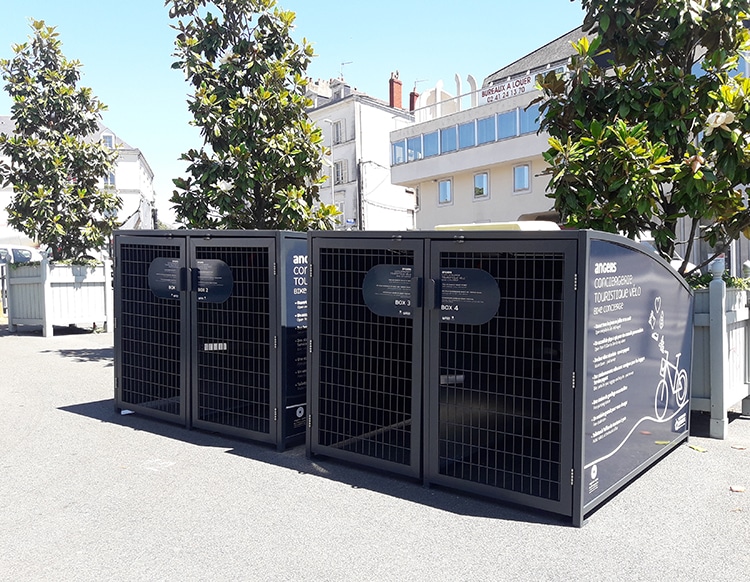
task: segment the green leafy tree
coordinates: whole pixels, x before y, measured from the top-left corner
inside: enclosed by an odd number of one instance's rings
[[[14,194],[8,208],[9,224],[51,251],[53,260],[74,260],[82,258],[90,251],[103,248],[117,224],[117,212],[122,203],[116,192],[100,186],[101,180],[111,169],[117,153],[99,144],[86,139],[97,130],[102,111],[106,108],[92,93],[90,88],[78,88],[81,64],[75,60],[68,61],[62,54],[57,32],[42,21],[31,20],[32,33],[27,43],[13,46],[14,58],[0,60],[0,66],[6,90],[12,98],[11,115],[15,128],[13,135],[0,134],[0,152],[6,155],[9,162],[0,166],[0,183],[12,185]]]
[[[697,240],[705,240],[717,255],[742,234],[750,235],[750,216],[741,186],[750,182],[750,81],[734,73],[741,53],[750,47],[748,31],[743,25],[748,13],[748,0],[612,0],[605,2],[583,0],[585,37],[574,45],[575,51],[564,77],[551,73],[538,80],[543,92],[541,128],[550,134],[550,148],[544,156],[551,167],[550,190],[556,209],[569,225],[623,233],[634,238],[649,230],[662,257],[674,258],[677,246],[682,243],[686,259]],[[680,242],[677,237],[679,220],[687,221],[689,236]],[[684,273],[687,264],[684,260],[680,269]]]
[[[176,58],[173,68],[183,69],[195,92],[188,100],[189,109],[206,143],[200,150],[191,149],[180,157],[188,163],[188,177],[175,179],[172,199],[178,220],[193,228],[285,229],[298,230],[330,228],[335,223],[336,208],[319,204],[319,186],[324,149],[321,130],[308,119],[305,109],[312,104],[305,94],[306,81],[305,72],[313,54],[311,46],[304,41],[299,46],[290,37],[295,13],[278,9],[274,0],[167,0],[171,18],[177,19]]]

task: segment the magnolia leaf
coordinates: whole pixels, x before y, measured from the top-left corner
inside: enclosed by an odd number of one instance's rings
[[[605,14],[603,14],[600,19],[599,21],[599,25],[602,31],[605,32],[609,29],[610,21],[609,15]]]

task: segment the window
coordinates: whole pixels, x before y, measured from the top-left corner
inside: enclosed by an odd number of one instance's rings
[[[451,152],[457,150],[457,143],[456,126],[446,128],[440,130],[440,154]]]
[[[422,141],[421,136],[419,136],[407,139],[407,161],[412,161],[422,159]]]
[[[504,113],[497,115],[497,138],[502,139],[517,136],[517,113],[515,109]]]
[[[513,192],[525,192],[530,190],[530,169],[529,164],[524,164],[513,167]]]
[[[479,145],[495,141],[495,117],[493,116],[492,116],[477,120],[477,144]]]
[[[114,172],[109,172],[104,178],[104,186],[107,187],[115,187],[115,176]]]
[[[334,163],[334,184],[342,184],[348,182],[348,165],[347,160],[339,160]]]
[[[474,179],[474,199],[489,198],[488,175],[487,171],[481,173],[475,174]]]
[[[475,130],[475,125],[473,121],[472,122],[459,125],[458,129],[459,143],[459,149],[467,148],[476,145]]]
[[[332,140],[333,144],[339,144],[345,141],[345,126],[343,120],[339,120],[331,123],[332,135]]]
[[[405,158],[405,142],[403,139],[402,141],[396,142],[392,144],[392,165],[397,165],[402,164],[406,161]]]
[[[520,112],[520,135],[536,132],[539,128],[539,123],[537,118],[539,117],[539,105],[530,106],[527,110],[521,109]]]
[[[434,156],[439,154],[439,145],[438,132],[436,131],[431,133],[423,135],[423,148],[425,157],[429,157]]]
[[[114,149],[114,136],[110,134],[106,134],[102,135],[102,144],[106,147],[110,149]]]
[[[440,205],[449,204],[452,202],[452,181],[449,179],[445,180],[441,180],[438,185],[438,189],[439,199],[438,201]]]
[[[337,227],[335,228],[342,229],[346,227],[345,201],[336,201],[335,206],[340,213],[335,218],[338,222]]]

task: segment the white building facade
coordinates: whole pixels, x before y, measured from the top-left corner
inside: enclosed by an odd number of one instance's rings
[[[413,115],[400,107],[400,83],[397,78],[391,78],[391,101],[387,103],[358,92],[339,79],[311,82],[308,88],[308,95],[314,103],[307,115],[321,128],[325,145],[331,150],[325,160],[324,170],[327,180],[321,185],[320,196],[322,202],[336,205],[341,213],[337,229],[352,230],[406,230],[415,228],[414,213],[416,201],[414,192],[410,188],[391,184],[391,179],[389,134],[393,131],[413,123]]]
[[[540,93],[535,87],[535,76],[554,70],[563,71],[572,50],[570,42],[583,36],[578,28],[527,56],[487,77],[479,89],[472,77],[468,77],[468,93],[462,93],[460,78],[456,79],[456,96],[451,96],[440,84],[417,98],[414,124],[391,132],[391,170],[393,183],[414,190],[418,200],[416,223],[417,229],[430,229],[440,225],[517,221],[522,218],[554,218],[553,201],[546,196],[549,177],[541,173],[547,168],[541,153],[548,148],[546,134],[538,134],[538,105],[528,106]]]
[[[563,75],[573,51],[571,43],[585,36],[579,27],[487,77],[478,89],[472,77],[468,78],[468,93],[462,93],[460,79],[456,79],[455,97],[444,90],[442,83],[418,98],[414,112],[415,124],[391,132],[391,165],[393,183],[414,190],[417,196],[416,228],[423,230],[445,225],[474,224],[529,220],[559,220],[547,188],[550,179],[542,153],[549,148],[547,133],[538,133],[539,106],[529,104],[542,94],[536,88],[536,76],[554,71]],[[750,261],[750,240],[742,237],[725,250],[728,271],[735,276],[741,276],[746,262]],[[715,253],[704,241],[695,241],[689,260],[695,264],[701,264]],[[677,253],[684,254],[691,233],[685,221],[679,221]],[[741,59],[738,73],[750,74],[748,59]]]
[[[101,186],[114,188],[123,201],[122,207],[118,213],[118,218],[123,228],[140,229],[154,229],[153,211],[155,203],[155,193],[153,183],[153,171],[140,150],[131,146],[117,137],[113,131],[100,124],[98,131],[88,138],[92,141],[100,141],[110,148],[117,148],[118,156],[112,172],[102,180]],[[0,241],[18,244],[28,244],[32,242],[22,234],[16,231],[8,225],[7,207],[10,203],[13,195],[12,185],[0,189]],[[11,116],[0,116],[0,133],[12,134],[14,127]]]

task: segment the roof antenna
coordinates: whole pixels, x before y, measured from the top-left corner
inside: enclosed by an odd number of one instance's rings
[[[349,61],[347,62],[341,62],[340,65],[340,77],[338,77],[342,80],[344,79],[343,74],[343,67],[346,65],[354,63],[352,62],[354,61]]]

